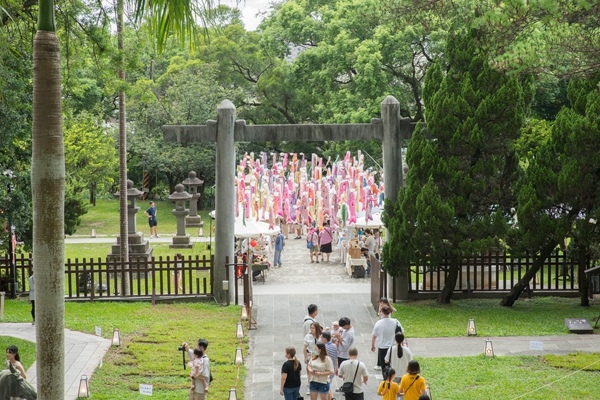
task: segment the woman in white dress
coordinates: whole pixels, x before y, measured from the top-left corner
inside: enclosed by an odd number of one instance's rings
[[[405,339],[404,334],[400,332],[395,334],[395,338],[396,344],[391,347],[388,351],[385,358],[386,364],[395,370],[397,374],[394,380],[397,383],[399,383],[402,377],[406,372],[409,363],[413,358],[412,353],[407,346],[402,345]]]

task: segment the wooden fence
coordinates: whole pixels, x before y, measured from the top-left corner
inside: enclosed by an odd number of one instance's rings
[[[123,265],[119,262],[106,259],[67,259],[65,266],[65,299],[115,299],[138,298],[154,298],[158,296],[205,296],[209,297],[213,296],[214,277],[213,272],[214,257],[209,258],[194,256],[179,261],[169,258],[132,259]],[[16,260],[17,282],[17,293],[28,292],[28,270],[32,263],[32,256],[20,254]],[[10,273],[9,259],[0,257],[0,290],[7,290]],[[175,282],[174,277],[176,272],[180,273],[181,291]]]
[[[454,292],[454,297],[486,295],[496,297],[504,295],[533,267],[533,257],[516,258],[498,251],[489,253],[484,256],[465,259],[461,266]],[[579,292],[579,278],[577,262],[568,258],[564,253],[557,249],[551,255],[537,273],[526,289],[526,293],[530,294],[534,292],[558,296],[572,296]],[[447,259],[437,268],[426,265],[412,265],[410,269],[410,284],[409,297],[414,299],[429,298],[440,293],[443,288],[449,271],[449,263]],[[384,271],[380,270],[377,285],[371,285],[372,289],[379,290],[378,296],[386,296],[393,300],[397,298],[395,291],[396,286],[394,277],[389,277]],[[391,293],[387,293],[388,279],[392,279]],[[588,268],[593,266],[590,260]]]

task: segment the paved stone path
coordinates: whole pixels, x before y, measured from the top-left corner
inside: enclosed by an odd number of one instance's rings
[[[365,391],[365,400],[381,399],[376,393],[378,382],[382,380],[381,373],[373,370],[377,354],[370,351],[371,331],[378,317],[370,303],[370,288],[368,279],[353,279],[348,276],[338,254],[334,252],[329,263],[311,264],[304,240],[288,239],[282,257],[283,267],[270,269],[264,284],[259,280],[254,283],[254,313],[258,329],[250,331],[250,354],[246,359],[247,375],[245,383],[245,399],[250,400],[268,400],[283,399],[279,394],[280,369],[284,360],[284,348],[291,345],[301,354],[303,342],[302,325],[308,303],[318,304],[320,311],[316,321],[325,326],[331,326],[331,322],[345,316],[350,318],[355,329],[355,344],[359,352],[359,359],[365,362],[370,374],[369,383]],[[576,351],[600,352],[600,335],[569,335],[565,336],[522,337],[491,337],[496,355],[537,355],[550,353],[564,354]],[[416,358],[478,355],[483,353],[485,337],[433,338],[410,338],[410,327],[406,327],[409,346]],[[543,350],[530,350],[531,341],[542,342]],[[301,393],[306,398],[306,376],[304,375]],[[339,378],[335,385],[341,385]]]
[[[98,366],[111,344],[110,340],[95,336],[65,329],[65,399],[69,400],[73,400],[77,399],[78,389],[81,375],[86,375],[90,377]],[[0,326],[0,336],[10,336],[30,341],[36,343],[36,328],[30,323],[2,323]],[[26,371],[27,379],[33,386],[37,386],[36,365],[35,361],[32,366]]]

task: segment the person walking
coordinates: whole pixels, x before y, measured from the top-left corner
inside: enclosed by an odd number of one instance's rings
[[[307,243],[307,247],[309,251],[311,263],[314,263],[316,257],[316,263],[319,263],[319,235],[315,228],[310,228],[309,232],[306,239]]]
[[[383,372],[383,380],[380,384],[378,388],[377,394],[383,397],[383,400],[396,400],[398,396],[399,386],[395,379],[396,374],[394,368],[386,368]]]
[[[322,328],[318,322],[313,322],[310,326],[310,330],[308,334],[304,337],[304,352],[303,350],[305,364],[309,365],[308,364],[312,358],[318,355],[318,349],[314,346],[319,342],[322,332]],[[310,383],[311,378],[311,374],[309,369],[307,369],[307,377]],[[307,394],[310,394],[310,385],[307,390]]]
[[[419,400],[419,397],[427,392],[425,379],[419,375],[421,371],[418,361],[414,360],[409,362],[406,372],[407,372],[402,378],[400,384],[400,390],[399,395],[404,396],[404,400]]]
[[[330,255],[332,251],[333,232],[330,226],[328,220],[324,224],[322,229],[319,235],[320,247],[321,257],[321,261],[325,261],[323,256],[326,255],[326,262],[330,262]]]
[[[338,348],[338,367],[345,361],[349,359],[349,350],[353,345],[355,336],[354,329],[351,325],[350,319],[347,317],[343,317],[339,319],[340,332],[336,335],[336,339]]]
[[[388,351],[385,358],[385,363],[396,371],[398,371],[398,375],[395,379],[398,384],[401,378],[404,374],[408,367],[409,362],[412,361],[413,357],[411,350],[407,347],[402,344],[405,339],[404,334],[400,332],[395,334],[395,340],[396,344],[391,347]]]
[[[274,260],[273,265],[279,267],[283,266],[282,265],[281,256],[284,246],[284,236],[280,231],[276,237],[275,239],[274,252]]]
[[[172,273],[172,280],[173,288],[177,287],[180,293],[183,292],[183,289],[181,281],[181,277],[183,266],[183,255],[179,253],[178,252],[175,256],[175,266]]]
[[[338,352],[337,347],[331,340],[331,333],[328,331],[323,331],[321,336],[322,342],[325,346],[328,355],[331,359],[333,363],[334,370],[332,374],[331,374],[329,378],[329,382],[333,382],[334,377],[337,376],[338,371],[337,354]],[[333,400],[333,389],[330,384],[330,389],[326,400]]]
[[[329,376],[333,374],[334,368],[332,360],[327,354],[325,344],[321,343],[317,343],[315,346],[315,351],[316,353],[308,363],[307,368],[310,378],[309,377],[310,400],[317,400],[317,396],[322,400],[327,400],[330,389]]]
[[[382,318],[376,322],[372,334],[371,351],[375,352],[376,348],[376,343],[377,341],[378,357],[377,365],[373,368],[377,371],[381,371],[385,365],[385,358],[389,349],[394,343],[395,331],[398,324],[397,324],[395,319],[390,318],[391,308],[385,305],[382,309]]]
[[[364,400],[364,394],[362,386],[367,384],[368,378],[368,374],[366,366],[358,360],[358,353],[357,348],[353,347],[348,350],[349,359],[341,363],[338,374],[345,382],[353,382],[353,393],[344,393],[346,400]]]
[[[148,217],[148,221],[150,232],[150,238],[155,237],[155,238],[159,238],[160,236],[158,235],[157,228],[157,210],[154,202],[150,202],[149,204],[149,208],[146,210],[144,214]],[[153,237],[153,233],[154,231],[154,235]]]
[[[307,308],[307,314],[304,318],[303,323],[303,335],[305,336],[309,333],[311,324],[317,321],[315,319],[318,314],[319,310],[317,305],[315,304],[310,304]]]
[[[32,326],[33,325],[35,325],[35,282],[33,268],[31,267],[30,266],[29,271],[30,275],[28,279],[29,285],[29,298],[31,305]]]
[[[301,364],[296,357],[296,351],[294,347],[286,347],[285,352],[286,360],[282,366],[281,371],[280,395],[284,396],[284,400],[296,400],[300,397],[299,393],[301,384],[301,372],[302,368]]]

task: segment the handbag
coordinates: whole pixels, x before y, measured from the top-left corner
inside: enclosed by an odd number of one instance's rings
[[[360,362],[357,366],[354,377],[352,381],[344,382],[340,388],[339,391],[345,393],[353,393],[354,383],[358,370],[360,366]]]

